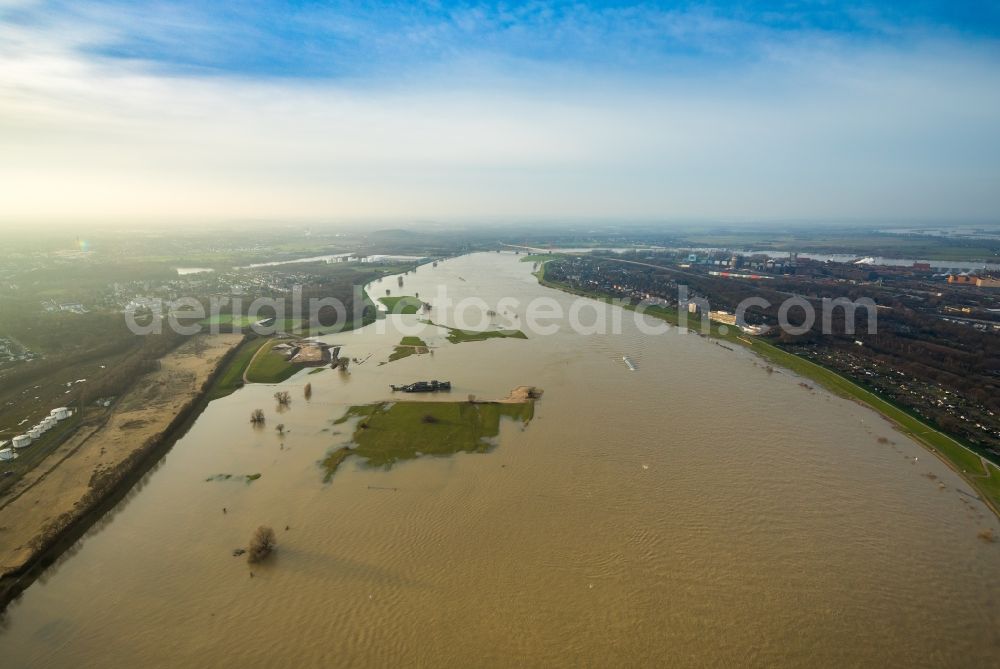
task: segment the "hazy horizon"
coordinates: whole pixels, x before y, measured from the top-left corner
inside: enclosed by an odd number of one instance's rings
[[[815,233],[874,229],[897,230],[976,229],[1000,235],[1000,220],[957,220],[917,219],[863,220],[831,219],[757,220],[685,219],[681,220],[566,217],[511,216],[501,217],[456,216],[452,217],[383,217],[336,219],[331,217],[207,218],[200,217],[150,218],[136,216],[127,218],[29,219],[0,219],[0,234],[9,238],[51,236],[69,237],[130,231],[157,235],[214,233],[238,231],[255,232],[291,230],[305,234],[343,232],[373,234],[397,231],[412,233],[466,232],[472,235],[493,230],[501,237],[523,232],[540,233],[609,234],[614,232],[660,234],[722,231],[730,229],[747,233],[786,232]],[[43,223],[44,229],[25,227],[19,223]]]

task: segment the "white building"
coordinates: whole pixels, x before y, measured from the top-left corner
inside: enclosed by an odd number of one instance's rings
[[[736,325],[736,319],[735,315],[725,311],[717,310],[719,311],[710,311],[709,316],[710,320],[730,325]]]

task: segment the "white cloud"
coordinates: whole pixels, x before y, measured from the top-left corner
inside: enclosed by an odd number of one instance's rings
[[[139,64],[81,56],[76,46],[93,38],[70,29],[40,32],[8,26],[0,28],[0,217],[10,223],[29,218],[320,216],[326,217],[551,216],[760,219],[765,218],[981,218],[994,215],[1000,204],[1000,100],[995,53],[959,43],[928,43],[902,50],[795,44],[773,49],[767,59],[723,72],[636,75],[520,65],[515,73],[480,65],[427,72],[388,83],[277,80],[156,75]]]

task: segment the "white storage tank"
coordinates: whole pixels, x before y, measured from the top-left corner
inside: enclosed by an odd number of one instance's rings
[[[4,448],[0,450],[0,461],[6,461],[13,460],[19,456],[10,448]]]
[[[12,444],[13,448],[23,448],[31,444],[32,438],[28,435],[19,435],[13,439]]]
[[[69,409],[65,407],[61,407],[55,409],[51,411],[50,415],[60,421],[70,417],[71,413]]]
[[[27,433],[31,440],[37,440],[41,435],[41,431],[37,426],[30,429]]]

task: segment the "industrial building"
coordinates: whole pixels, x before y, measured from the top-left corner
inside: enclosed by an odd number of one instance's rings
[[[982,288],[1000,288],[1000,279],[993,277],[983,277],[969,273],[967,274],[952,274],[947,277],[948,284],[952,284],[974,286]]]

